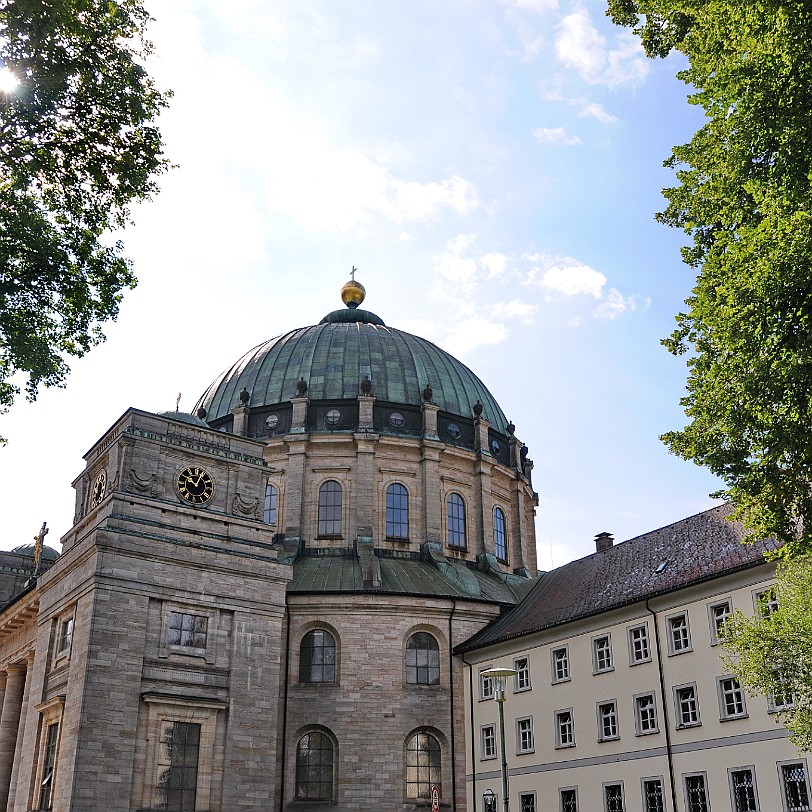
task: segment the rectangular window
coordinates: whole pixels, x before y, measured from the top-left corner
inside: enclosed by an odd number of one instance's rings
[[[176,646],[205,649],[207,640],[207,617],[192,614],[170,611],[168,643]]]
[[[642,782],[643,804],[644,812],[665,812],[662,780],[658,778],[644,779]]]
[[[62,653],[70,649],[74,624],[74,618],[70,617],[61,622],[58,647],[58,653]]]
[[[604,635],[592,639],[593,649],[593,673],[600,673],[612,670],[612,663],[611,640],[609,635]]]
[[[684,776],[685,785],[686,807],[686,812],[709,812],[709,810],[704,773],[702,774]]]
[[[724,601],[709,605],[708,609],[709,615],[711,638],[711,645],[715,645],[724,640],[726,623],[732,614],[732,602],[728,599]]]
[[[552,650],[552,659],[553,683],[570,680],[570,670],[568,654],[568,647],[562,647]]]
[[[599,703],[597,707],[598,713],[598,741],[605,741],[619,738],[616,705],[615,700],[607,702]]]
[[[481,758],[482,760],[495,758],[497,756],[495,727],[491,725],[481,727]]]
[[[529,665],[529,658],[523,657],[514,660],[513,666],[517,673],[514,679],[514,691],[520,691],[529,690],[531,687]]]
[[[277,520],[278,494],[278,489],[273,483],[267,482],[266,487],[263,509],[263,521],[268,524],[276,524]]]
[[[768,712],[779,712],[793,708],[795,704],[795,696],[791,685],[784,674],[779,670],[774,670],[774,687],[768,697]]]
[[[653,692],[635,696],[634,701],[636,728],[637,735],[645,735],[658,732],[658,728],[655,698]]]
[[[559,790],[560,806],[560,812],[578,812],[577,793],[577,788],[563,788]]]
[[[38,809],[41,810],[48,810],[52,809],[52,801],[55,772],[57,743],[58,739],[59,725],[55,723],[49,725],[47,729],[44,755],[42,776]]]
[[[682,613],[668,618],[668,646],[670,655],[680,654],[691,650],[690,632],[688,622],[688,617],[686,613]]]
[[[677,728],[681,728],[698,725],[700,724],[699,710],[695,685],[690,685],[678,686],[674,688],[675,704]]]
[[[758,808],[754,776],[752,768],[740,768],[729,771],[731,791],[734,812],[758,812]]]
[[[534,741],[532,725],[532,716],[525,718],[516,720],[517,748],[517,753],[526,753],[533,752],[534,748]]]
[[[604,785],[605,806],[605,812],[624,812],[625,808],[623,798],[623,785],[619,783],[614,784],[608,784]]]
[[[772,586],[766,589],[758,591],[754,593],[754,609],[763,617],[768,617],[779,609],[779,602],[776,587]]]
[[[174,721],[163,721],[161,734],[157,793],[158,809],[170,812],[191,812],[195,810],[201,725]]]
[[[536,812],[536,797],[535,793],[521,793],[519,797],[520,803],[519,802],[520,812]]]
[[[720,708],[720,719],[724,721],[729,719],[746,717],[746,710],[744,696],[743,692],[737,680],[732,677],[724,677],[718,679],[718,688]]]
[[[811,808],[810,803],[810,795],[805,762],[780,763],[780,772],[786,812],[810,812]]]
[[[556,738],[556,748],[570,747],[575,746],[572,709],[556,711],[555,716]]]
[[[651,655],[647,627],[648,626],[644,624],[639,626],[633,627],[628,630],[629,638],[630,665],[635,665],[639,663],[647,662],[651,660]]]
[[[492,676],[480,673],[480,698],[483,700],[493,699],[495,694],[495,682]]]

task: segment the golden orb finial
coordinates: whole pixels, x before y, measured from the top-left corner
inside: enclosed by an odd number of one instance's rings
[[[341,297],[344,304],[350,308],[356,308],[364,301],[365,295],[365,288],[360,283],[356,281],[354,277],[356,269],[353,265],[351,275],[351,280],[344,285],[341,290]]]

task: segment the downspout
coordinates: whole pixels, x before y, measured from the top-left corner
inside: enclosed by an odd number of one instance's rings
[[[456,763],[454,696],[453,659],[453,639],[452,635],[453,631],[452,624],[453,618],[456,608],[456,597],[452,601],[452,609],[449,616],[448,627],[450,694],[449,700],[450,704],[451,737],[452,802],[452,812],[456,810],[457,787],[456,786]]]
[[[668,708],[663,671],[662,653],[656,613],[650,608],[649,599],[646,599],[645,606],[647,611],[652,615],[655,635],[655,642],[657,651],[658,671],[666,742],[666,746],[672,802],[672,809],[677,810],[677,797],[672,748]]]
[[[472,781],[472,797],[473,803],[472,808],[472,812],[477,812],[476,772],[476,760],[475,743],[476,737],[474,729],[474,708],[473,699],[474,695],[473,674],[472,666],[465,658],[464,652],[461,656],[463,663],[468,666],[469,672],[469,697],[471,736]]]
[[[290,638],[291,616],[286,594],[286,624],[284,683],[282,710],[282,750],[280,784],[280,802],[279,811],[283,812],[285,805],[285,783],[287,742],[286,738],[288,699],[289,670],[290,648]]]

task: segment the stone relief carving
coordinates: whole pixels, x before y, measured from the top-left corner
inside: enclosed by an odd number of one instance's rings
[[[157,476],[153,473],[149,473],[145,476],[141,476],[134,468],[130,470],[130,486],[129,490],[133,492],[157,497],[160,493],[160,488]]]
[[[245,499],[237,492],[232,501],[232,513],[235,515],[255,518],[259,518],[259,505],[261,501],[256,497]]]

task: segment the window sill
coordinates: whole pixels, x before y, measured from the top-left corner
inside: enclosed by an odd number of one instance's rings
[[[652,662],[652,658],[650,656],[647,658],[633,661],[629,663],[629,666],[632,667]]]
[[[619,735],[617,736],[608,737],[600,738],[598,739],[598,743],[602,743],[618,741],[620,740],[620,736]]]
[[[608,668],[593,671],[593,676],[596,676],[604,674],[613,672],[615,670],[613,666]]]
[[[522,693],[532,690],[532,686],[526,686],[528,687],[517,688],[513,690],[514,695],[515,694]]]
[[[692,652],[694,648],[690,647],[676,651],[669,651],[667,657],[673,657],[678,656]]]
[[[534,749],[523,750],[517,751],[516,754],[518,756],[523,755],[534,754],[536,749],[532,748]]]
[[[742,714],[732,715],[728,716],[720,717],[720,722],[722,723],[744,719],[750,718],[748,713],[744,713]]]
[[[563,677],[565,678],[556,679],[551,682],[551,685],[556,685],[570,682],[571,681],[571,677]]]
[[[561,750],[573,748],[576,746],[574,742],[573,743],[567,744],[559,744],[555,745],[555,750]]]
[[[642,737],[659,734],[659,728],[656,729],[649,730],[643,731],[639,731],[635,733],[635,737]]]
[[[698,727],[701,726],[701,722],[694,722],[690,723],[684,723],[675,725],[676,730],[680,730]]]

